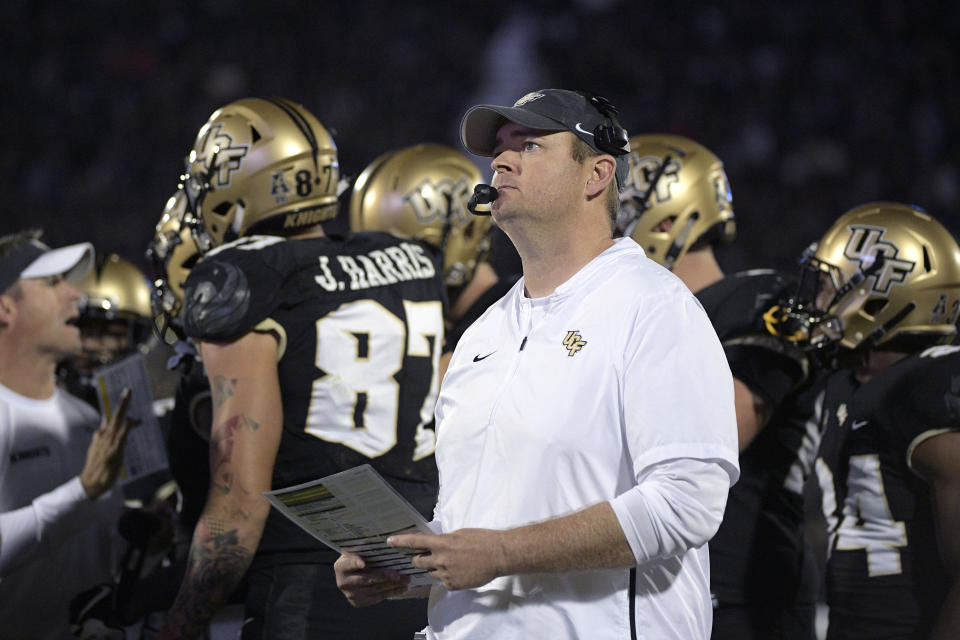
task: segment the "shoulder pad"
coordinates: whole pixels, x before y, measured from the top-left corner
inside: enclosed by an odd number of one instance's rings
[[[192,269],[185,286],[184,328],[188,336],[202,340],[223,341],[237,338],[250,330],[274,311],[282,294],[282,284],[296,265],[296,254],[282,238],[271,236],[251,236],[226,245],[208,254]]]
[[[185,302],[184,325],[187,335],[195,339],[222,340],[242,335],[242,322],[249,310],[251,293],[248,279],[245,274],[238,266],[226,261],[208,257],[194,268],[187,280],[185,288]]]
[[[725,277],[721,280],[699,291],[696,296],[701,302],[721,340],[747,333],[770,334],[763,317],[769,310],[777,305],[791,290],[793,285],[784,275],[772,270],[754,270]]]

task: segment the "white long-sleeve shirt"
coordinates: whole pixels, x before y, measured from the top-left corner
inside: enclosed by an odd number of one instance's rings
[[[523,279],[468,330],[458,345],[445,378],[436,409],[440,492],[435,518],[443,532],[468,527],[506,529],[567,514],[609,500],[637,559],[633,582],[630,568],[500,577],[479,588],[450,592],[439,586],[432,589],[429,606],[430,638],[631,638],[631,624],[638,638],[708,639],[711,625],[707,542],[719,525],[727,492],[738,475],[736,426],[731,375],[715,332],[698,302],[675,276],[645,257],[636,242],[622,238],[544,299],[525,298]]]
[[[118,490],[109,491],[94,502],[89,499],[79,480],[92,434],[99,424],[99,415],[84,402],[59,389],[47,400],[25,398],[0,384],[0,636],[6,640],[27,639],[38,640],[71,638],[67,624],[69,602],[78,592],[110,579],[116,565],[119,537],[115,527],[122,507],[122,498]]]

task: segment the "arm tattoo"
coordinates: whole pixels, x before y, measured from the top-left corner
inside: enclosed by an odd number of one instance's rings
[[[237,432],[243,429],[256,432],[260,424],[245,415],[236,415],[229,418],[224,422],[214,427],[210,444],[210,451],[211,485],[224,493],[229,493],[233,485],[234,475],[231,464],[233,457],[233,449]]]
[[[237,380],[225,377],[220,375],[215,375],[212,381],[211,387],[214,409],[218,408],[228,399],[234,395],[234,390],[236,386]]]
[[[206,628],[215,613],[230,596],[245,574],[253,553],[240,543],[237,529],[225,530],[225,522],[206,517],[205,522],[210,534],[204,539],[199,532],[195,535],[184,582],[170,611],[170,618],[184,638],[201,637],[200,632]]]

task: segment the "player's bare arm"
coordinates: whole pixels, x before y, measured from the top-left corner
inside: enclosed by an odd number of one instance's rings
[[[441,535],[407,534],[392,536],[387,542],[393,546],[426,550],[412,561],[414,566],[428,570],[450,590],[470,588],[482,585],[499,576],[525,573],[560,572],[589,569],[625,567],[634,565],[636,561],[612,507],[606,501],[570,515],[508,530],[464,529]]]
[[[232,343],[202,343],[201,352],[210,380],[214,413],[210,448],[211,482],[207,505],[195,529],[186,574],[168,619],[165,637],[192,637],[202,633],[215,613],[228,599],[248,568],[260,540],[270,507],[261,493],[270,489],[272,471],[282,427],[282,410],[276,364],[276,340],[268,334],[249,333]]]
[[[960,529],[960,470],[955,463],[960,454],[960,432],[950,431],[925,440],[916,447],[910,460],[913,469],[929,484],[940,555],[944,568],[952,583],[945,599],[933,631],[930,636],[931,640],[944,640],[960,636],[960,538],[957,534]]]
[[[747,384],[735,377],[733,379],[734,384],[735,404],[738,432],[738,447],[741,452],[746,448],[765,426],[771,415],[766,402],[757,394],[753,392]]]

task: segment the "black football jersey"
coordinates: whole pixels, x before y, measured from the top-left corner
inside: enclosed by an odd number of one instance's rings
[[[287,487],[368,462],[430,520],[436,499],[437,473],[434,458],[433,411],[439,384],[437,366],[443,339],[443,318],[446,305],[444,283],[434,255],[425,245],[383,233],[364,233],[341,237],[285,239],[272,236],[249,236],[209,252],[192,270],[186,284],[185,330],[194,340],[228,341],[251,331],[268,331],[278,335],[280,355],[278,367],[283,409],[283,431],[273,475],[273,488]],[[270,513],[257,558],[317,549],[317,542],[274,511]]]
[[[818,399],[822,396],[820,376],[810,372],[806,357],[798,349],[776,335],[774,307],[796,287],[788,277],[771,270],[754,270],[729,276],[697,293],[724,347],[733,375],[762,397],[772,413],[767,425],[740,455],[740,478],[730,491],[723,521],[710,546],[712,592],[719,602],[731,604],[771,604],[814,603],[818,581],[815,561],[804,534],[803,485],[811,470],[819,441],[819,422],[815,417]]]
[[[915,445],[943,430],[960,430],[960,347],[935,347],[904,359],[875,375],[861,386],[848,370],[836,373],[828,383],[824,409],[825,433],[816,466],[829,533],[829,558],[827,566],[827,598],[830,609],[829,639],[926,638],[948,587],[939,559],[928,486],[908,468],[908,458]]]

